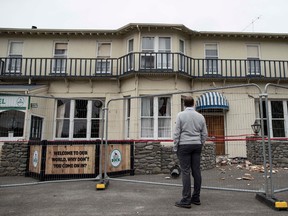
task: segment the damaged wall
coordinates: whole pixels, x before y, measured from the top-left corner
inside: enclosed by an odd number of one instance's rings
[[[287,167],[288,165],[288,142],[286,141],[271,141],[272,165],[276,167]],[[262,140],[259,140],[247,139],[246,145],[247,149],[247,159],[253,164],[262,165],[264,160],[263,153],[263,149]],[[265,141],[265,150],[267,163],[269,163],[268,150],[268,143],[269,142]]]
[[[135,174],[151,174],[166,173],[170,173],[170,169],[174,166],[179,164],[176,153],[172,151],[172,146],[163,146],[158,142],[154,142],[143,142],[135,143],[135,161],[134,159]],[[201,160],[201,170],[211,169],[216,167],[216,147],[214,143],[206,143],[203,147],[202,151]]]

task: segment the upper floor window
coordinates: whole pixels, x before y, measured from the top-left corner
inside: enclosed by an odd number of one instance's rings
[[[171,138],[171,97],[166,96],[168,97],[147,97],[141,99],[141,138],[153,138],[151,139]]]
[[[133,53],[134,49],[134,39],[130,39],[129,41],[128,39],[128,45],[127,50],[128,48],[127,63],[128,63],[127,67],[128,71],[131,70],[133,70],[134,66],[135,59],[134,59],[135,57]]]
[[[67,57],[68,43],[64,42],[56,42],[54,48],[54,54],[53,69],[53,73],[65,73],[66,71]]]
[[[172,60],[171,49],[171,38],[169,37],[160,37],[157,36],[153,37],[143,37],[142,40],[142,46],[141,65],[141,69],[171,69],[172,65],[171,60]]]
[[[111,43],[109,42],[98,42],[97,45],[97,57],[98,59],[96,63],[96,73],[111,73],[111,59],[109,59],[111,56]]]
[[[180,38],[179,43],[179,50],[180,54],[179,59],[179,70],[181,71],[185,71],[185,64],[186,60],[185,62],[186,59],[184,55],[185,55],[185,44],[184,40],[181,40]]]
[[[205,44],[205,52],[206,70],[206,74],[213,75],[218,74],[218,44],[214,43],[210,43],[212,44]]]
[[[9,45],[9,49],[8,58],[6,66],[6,71],[9,73],[19,73],[21,72],[22,58],[23,42],[15,41],[11,41]]]
[[[248,66],[247,64],[248,70],[248,75],[260,75],[261,73],[260,62],[260,58],[259,45],[255,44],[248,44],[247,47],[247,58]]]

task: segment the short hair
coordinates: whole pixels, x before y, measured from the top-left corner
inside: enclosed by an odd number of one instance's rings
[[[184,106],[187,107],[193,107],[194,105],[194,101],[193,97],[189,96],[185,98],[184,101]]]

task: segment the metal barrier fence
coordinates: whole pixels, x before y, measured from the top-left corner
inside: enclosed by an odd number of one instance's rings
[[[225,96],[229,102],[230,110],[227,112],[218,109],[200,110],[206,119],[209,135],[209,141],[216,143],[216,151],[217,155],[216,168],[202,171],[203,177],[203,188],[225,190],[253,192],[263,192],[269,197],[273,197],[275,192],[279,192],[284,190],[288,190],[288,185],[285,180],[288,176],[288,171],[286,166],[274,167],[271,158],[270,138],[268,133],[270,118],[268,111],[268,92],[262,93],[262,88],[255,84],[247,84],[242,85],[230,86],[217,88],[196,90],[187,92],[173,92],[164,94],[150,95],[112,99],[107,102],[106,111],[106,137],[109,138],[123,137],[125,139],[154,141],[156,138],[163,145],[172,146],[172,141],[170,138],[173,132],[173,128],[177,113],[183,109],[183,98],[187,95],[191,95],[196,99],[206,92],[219,92]],[[247,158],[247,143],[251,140],[260,141],[263,147],[261,152],[257,152],[259,157],[263,158],[261,163],[253,164]],[[256,135],[252,132],[251,125],[256,121],[261,120],[261,136]],[[153,155],[149,155],[148,166],[157,166],[153,160]],[[285,92],[276,93],[272,92],[271,97],[278,97],[282,93],[281,97],[285,98]],[[122,111],[114,104],[122,104],[123,109]],[[160,184],[166,185],[167,181],[164,179]],[[286,135],[279,140],[287,140]],[[172,179],[171,184],[175,184],[175,179]],[[134,147],[137,148],[137,142]],[[160,182],[151,182],[158,184]],[[267,147],[268,151],[264,152]]]
[[[287,115],[287,101],[282,116],[271,116],[271,101],[284,101],[287,88],[279,85],[266,85],[264,92],[257,84],[245,84],[218,88],[200,89],[183,92],[168,92],[164,94],[136,96],[128,95],[122,98],[116,98],[106,101],[102,98],[71,98],[73,99],[37,96],[17,95],[22,97],[19,109],[6,113],[2,112],[2,118],[6,121],[1,125],[8,125],[1,130],[2,137],[7,136],[2,142],[13,143],[23,143],[34,140],[63,141],[77,142],[96,140],[99,144],[99,162],[99,168],[93,178],[98,179],[111,179],[111,169],[118,168],[119,164],[111,167],[112,156],[117,156],[125,151],[116,151],[113,155],[109,149],[109,143],[114,141],[114,144],[127,143],[136,148],[141,146],[137,143],[159,141],[161,145],[171,148],[174,125],[177,113],[183,110],[183,98],[188,95],[192,95],[197,101],[205,92],[219,92],[229,101],[229,111],[221,109],[198,110],[206,117],[209,134],[209,141],[215,143],[217,159],[215,168],[202,171],[203,177],[203,188],[225,190],[253,192],[264,192],[272,197],[276,192],[288,189],[287,181],[288,171],[283,167],[274,167],[272,159],[271,142],[273,138],[271,131],[275,133],[282,133],[278,126],[283,124]],[[261,136],[256,139],[264,146],[262,153],[258,151],[259,157],[263,157],[263,164],[252,164],[247,158],[247,141],[255,138],[251,128],[255,119],[261,120]],[[155,155],[153,153],[142,159],[152,167],[158,167],[154,160]],[[1,169],[8,158],[3,158],[3,152],[13,148],[13,144],[2,150],[1,163]],[[170,179],[171,185],[180,183],[179,179]],[[269,94],[270,86],[282,90],[276,94],[274,88]],[[272,107],[276,111],[280,103],[273,102]],[[129,169],[134,170],[134,163],[128,163]],[[53,180],[62,179],[61,176],[53,175]],[[167,184],[167,178],[163,178],[162,184]],[[159,174],[162,171],[155,168],[155,173]],[[164,173],[164,177],[169,177],[169,173]],[[121,178],[113,178],[113,180],[125,180]],[[288,137],[284,134],[283,141]],[[267,144],[268,151],[264,150]],[[133,150],[127,150],[133,154]],[[126,154],[120,156],[126,158]],[[274,132],[271,128],[275,128]]]

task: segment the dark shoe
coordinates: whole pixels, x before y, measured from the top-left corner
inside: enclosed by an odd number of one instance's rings
[[[201,204],[200,200],[195,200],[191,199],[191,204],[200,205],[201,205]]]
[[[175,206],[183,208],[191,208],[191,204],[189,203],[185,203],[181,201],[177,201],[175,204]]]

